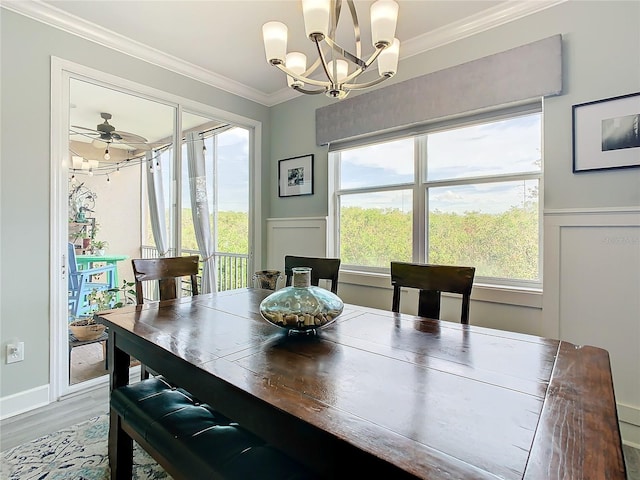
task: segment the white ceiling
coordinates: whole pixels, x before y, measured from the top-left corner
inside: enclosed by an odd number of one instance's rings
[[[265,61],[261,26],[272,19],[284,22],[289,28],[288,51],[303,51],[311,58],[315,58],[312,42],[305,38],[301,5],[298,0],[239,0],[163,1],[151,0],[95,0],[91,1],[61,0],[32,1],[28,0],[3,0],[2,7],[14,10],[81,36],[205,82],[269,106],[299,95],[287,88],[285,75]],[[401,43],[399,70],[404,58],[546,8],[565,0],[397,0],[399,4],[397,35]],[[361,29],[363,56],[367,57],[373,49],[370,38],[369,15],[370,0],[355,0]],[[353,31],[345,0],[343,6],[338,41],[347,50],[354,51]]]
[[[275,19],[284,22],[289,28],[288,51],[303,51],[311,59],[315,59],[313,43],[305,37],[300,0],[116,0],[2,0],[1,6],[87,39],[268,106],[302,95],[286,87],[286,75],[266,62],[262,40],[262,24]],[[400,4],[396,37],[401,41],[399,71],[402,69],[402,59],[500,25],[567,0],[396,0]],[[77,82],[71,89],[70,124],[93,129],[102,121],[100,112],[112,113],[110,122],[117,130],[140,135],[153,142],[170,134],[173,128],[169,107],[94,85]],[[374,0],[355,0],[361,30],[362,56],[367,59],[373,49],[370,38],[369,9]],[[338,44],[355,53],[353,30],[345,0],[337,36]],[[105,149],[72,143],[78,155],[101,160]],[[185,128],[207,123],[208,119],[185,116],[183,120]],[[76,134],[70,136],[70,141],[89,142],[96,136]],[[130,147],[122,144],[123,151],[112,155],[112,161],[120,160]],[[84,130],[71,128],[76,133]]]

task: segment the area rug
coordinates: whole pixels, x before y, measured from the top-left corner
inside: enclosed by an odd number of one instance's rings
[[[108,463],[108,415],[101,415],[73,426],[1,452],[0,480],[109,480],[110,470]],[[138,480],[172,479],[147,453],[134,443],[134,462],[132,479]]]

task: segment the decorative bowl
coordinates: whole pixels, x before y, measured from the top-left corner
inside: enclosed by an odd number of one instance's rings
[[[82,319],[69,323],[69,329],[76,339],[80,341],[87,341],[96,339],[104,333],[106,326],[102,324],[96,323],[87,319]]]
[[[315,334],[317,330],[330,325],[343,312],[344,304],[338,296],[323,288],[306,284],[303,279],[302,283],[296,279],[296,273],[294,270],[294,277],[293,286],[283,288],[272,293],[260,303],[260,312],[263,318],[270,323],[287,330],[291,334],[301,333]]]

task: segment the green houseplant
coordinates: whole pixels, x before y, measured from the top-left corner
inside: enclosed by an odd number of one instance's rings
[[[91,250],[93,254],[101,255],[105,255],[105,250],[108,245],[108,241],[95,240],[95,239],[91,241]]]
[[[134,283],[123,280],[122,287],[104,290],[100,290],[95,289],[87,295],[87,300],[89,304],[90,315],[86,315],[76,319],[68,324],[71,332],[78,340],[83,341],[92,340],[99,337],[105,330],[105,326],[95,322],[94,314],[97,312],[122,307],[129,304],[135,304],[135,290],[133,289]]]

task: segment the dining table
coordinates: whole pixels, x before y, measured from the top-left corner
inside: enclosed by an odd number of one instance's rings
[[[274,291],[255,288],[245,288],[109,310],[98,314],[98,321],[109,326],[108,358],[111,390],[129,384],[131,357],[309,467],[321,478],[358,478],[485,479],[591,479],[626,480],[626,474],[608,351],[555,339],[420,317],[414,315],[348,304],[334,322],[312,334],[293,334],[262,319],[259,303]],[[109,451],[111,465],[131,465],[132,458],[117,447],[121,434],[117,422],[110,422]]]

